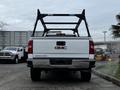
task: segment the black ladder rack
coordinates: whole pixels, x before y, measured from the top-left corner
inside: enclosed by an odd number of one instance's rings
[[[82,19],[85,23],[86,29],[87,29],[88,37],[91,37],[91,35],[90,35],[88,26],[85,15],[85,10],[84,8],[81,14],[41,14],[39,8],[37,11],[37,16],[36,21],[34,27],[33,34],[32,32],[32,37],[34,37],[35,32],[37,25],[38,21],[40,20],[44,28],[44,30],[42,36],[43,36],[47,33],[49,32],[47,31],[54,30],[72,30],[74,33],[75,34],[76,32],[79,37],[78,28],[80,25],[82,21]],[[60,17],[65,16],[74,16],[78,18],[78,22],[44,22],[43,18],[47,16],[62,16]],[[67,25],[71,24],[69,25],[75,24],[76,25],[75,28],[47,28],[46,24],[54,24],[52,25],[59,24],[57,25],[61,24],[65,25],[63,24],[69,24]]]

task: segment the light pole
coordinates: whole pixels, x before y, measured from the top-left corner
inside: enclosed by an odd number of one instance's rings
[[[107,31],[103,31],[104,35],[104,42],[106,45],[106,35]]]
[[[106,35],[107,31],[103,31],[104,37],[104,41],[105,49],[107,49],[106,39]]]

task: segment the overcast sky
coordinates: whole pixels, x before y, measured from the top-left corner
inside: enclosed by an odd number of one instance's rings
[[[0,0],[0,21],[2,21],[8,23],[7,30],[28,30],[32,30],[33,28],[34,23],[36,18],[36,11],[38,8],[40,9],[42,13],[79,13],[82,9],[86,9],[86,15],[90,30],[92,37],[93,35],[94,40],[103,40],[103,31],[108,31],[107,33],[107,37],[109,41],[110,39],[110,33],[109,29],[112,24],[116,24],[117,22],[115,18],[115,15],[119,13],[120,13],[120,0],[83,0]]]

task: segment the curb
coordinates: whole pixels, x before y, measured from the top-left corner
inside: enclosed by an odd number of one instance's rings
[[[106,74],[100,72],[96,70],[92,70],[93,73],[98,76],[109,81],[110,81],[115,84],[119,86],[120,86],[120,80],[117,79],[111,76],[109,76]]]

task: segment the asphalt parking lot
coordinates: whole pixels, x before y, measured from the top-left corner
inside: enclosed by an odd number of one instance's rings
[[[32,82],[30,78],[29,72],[29,68],[27,67],[26,63],[20,63],[18,64],[0,64],[0,90],[120,90],[120,87],[117,86],[111,82],[110,82],[98,77],[99,76],[92,75],[92,78],[90,82],[84,82],[80,81],[80,73],[78,72],[72,73],[74,72],[62,72],[64,71],[56,72],[42,72],[42,80],[37,82]]]

